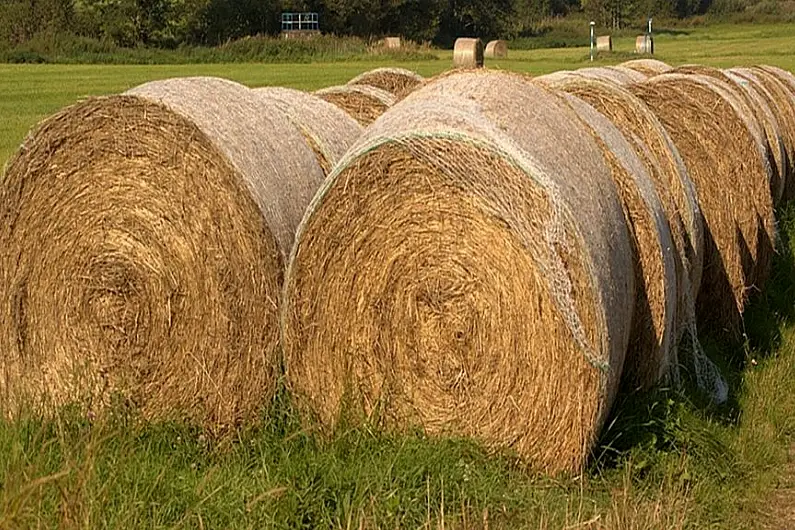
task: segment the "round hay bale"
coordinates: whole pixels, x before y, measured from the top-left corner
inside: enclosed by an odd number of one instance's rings
[[[703,254],[703,226],[694,187],[678,151],[660,122],[645,104],[626,89],[612,83],[591,79],[572,77],[553,84],[553,88],[567,92],[588,103],[610,120],[632,143],[636,153],[644,163],[660,201],[671,235],[676,256],[675,265],[677,319],[674,336],[675,342],[694,324],[695,304],[701,279]],[[635,380],[635,386],[648,386],[656,381],[642,382]],[[671,358],[672,368],[676,369],[675,359]],[[630,348],[628,364],[634,352]]]
[[[454,48],[453,61],[454,67],[459,68],[481,68],[484,64],[484,49],[482,41],[476,38],[458,38],[455,42]]]
[[[621,63],[621,66],[631,69],[650,77],[671,71],[672,67],[661,61],[654,59],[636,59]]]
[[[343,110],[315,95],[292,89],[277,87],[264,87],[253,90],[257,95],[263,98],[279,109],[302,134],[315,155],[324,175],[328,175],[333,167],[361,134],[363,130],[362,126]]]
[[[508,46],[507,41],[503,40],[491,40],[486,46],[484,56],[488,59],[498,59],[507,58],[508,54]]]
[[[338,86],[326,88],[315,92],[314,94],[326,101],[335,105],[345,111],[360,124],[365,127],[371,124],[395,103],[395,97],[388,92],[374,87],[361,85],[352,85],[348,86]]]
[[[151,82],[117,96],[89,99],[65,109],[37,126],[11,161],[0,188],[0,242],[2,314],[0,398],[4,414],[12,416],[28,406],[47,414],[72,401],[97,414],[118,397],[140,410],[143,417],[195,421],[213,431],[255,419],[276,388],[279,301],[284,257],[289,251],[298,222],[324,176],[297,130],[245,86],[215,78],[190,78]]]
[[[766,154],[771,168],[771,178],[769,184],[771,195],[775,203],[779,202],[783,191],[783,182],[782,177],[787,170],[784,166],[786,154],[781,137],[781,133],[774,116],[768,105],[750,85],[747,81],[716,68],[699,65],[685,65],[676,68],[672,72],[687,74],[702,75],[720,80],[730,87],[736,96],[740,97],[752,114],[745,118],[753,124],[752,131]]]
[[[347,85],[362,85],[371,86],[385,91],[391,94],[399,100],[423,83],[424,79],[423,77],[409,70],[401,68],[378,68],[361,74],[349,81]]]
[[[386,49],[395,50],[402,48],[402,41],[400,37],[385,37],[384,40],[384,46]]]
[[[607,67],[590,67],[578,69],[574,72],[577,76],[606,81],[621,85],[625,85],[642,82],[646,80],[646,76],[632,69],[609,66]]]
[[[654,41],[652,36],[648,35],[641,35],[636,37],[635,48],[635,53],[640,54],[654,54]]]
[[[683,158],[696,188],[705,224],[705,250],[703,279],[697,303],[699,318],[703,321],[722,326],[733,332],[738,332],[748,288],[754,277],[754,260],[768,230],[760,230],[760,217],[765,229],[774,231],[771,200],[767,183],[769,167],[729,88],[716,80],[697,75],[667,74],[629,88],[649,106],[669,133]]]
[[[612,36],[606,35],[608,36],[596,36],[596,50],[600,52],[612,52],[613,48]]]
[[[628,341],[634,290],[629,238],[617,192],[601,149],[578,116],[552,94],[515,75],[486,71],[446,76],[411,94],[364,133],[317,194],[302,223],[285,280],[282,330],[287,380],[299,404],[311,408],[326,425],[334,425],[346,405],[397,429],[418,425],[429,433],[473,436],[493,447],[512,447],[529,465],[552,472],[581,469],[615,396]]]
[[[584,101],[572,95],[563,93],[563,97],[580,118],[589,126],[608,161],[623,207],[632,245],[636,291],[628,353],[624,363],[625,379],[634,388],[649,389],[669,375],[679,365],[676,358],[677,332],[677,267],[674,256],[671,230],[651,177],[636,150],[609,120]]]

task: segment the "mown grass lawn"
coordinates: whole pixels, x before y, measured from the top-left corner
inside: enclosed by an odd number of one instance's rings
[[[646,395],[623,394],[586,472],[580,476],[549,478],[526,472],[510,454],[490,454],[469,440],[429,440],[420,434],[388,435],[369,428],[342,428],[331,440],[319,437],[299,419],[284,394],[263,413],[263,423],[220,445],[185,425],[145,425],[123,410],[104,422],[93,422],[66,412],[59,421],[22,420],[0,424],[0,528],[537,528],[764,528],[776,486],[793,481],[787,472],[789,450],[795,440],[795,215],[795,207],[778,212],[782,239],[769,288],[755,299],[745,319],[747,339],[743,344],[728,343],[716,334],[704,333],[702,339],[731,382],[732,395],[728,404],[717,409],[708,405],[696,391],[663,389]],[[0,164],[8,157],[34,123],[63,106],[90,95],[116,93],[151,79],[190,75],[216,75],[256,86],[271,84],[310,89],[342,83],[360,72],[381,65],[358,62],[304,65],[36,66],[0,65]],[[659,34],[658,57],[674,64],[695,62],[720,66],[768,63],[795,70],[795,33],[789,25],[771,26],[722,26]],[[587,65],[587,49],[517,51],[493,66],[537,74]],[[448,68],[450,53],[439,52],[440,60],[400,64],[427,76]],[[619,38],[616,56],[599,59],[603,63],[623,61],[633,42]]]

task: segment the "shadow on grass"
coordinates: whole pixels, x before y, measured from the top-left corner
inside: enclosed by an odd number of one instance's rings
[[[702,433],[714,426],[735,426],[740,418],[740,398],[743,382],[743,374],[750,364],[755,365],[775,355],[782,344],[782,329],[795,321],[795,257],[792,246],[795,233],[795,206],[789,205],[776,212],[779,223],[779,239],[770,277],[763,289],[753,294],[743,317],[743,329],[740,337],[735,339],[724,333],[718,333],[704,326],[699,330],[701,347],[719,369],[729,386],[729,396],[725,403],[717,405],[697,385],[693,374],[682,366],[682,387],[665,386],[648,392],[633,391],[623,388],[620,392],[606,426],[594,450],[590,471],[596,473],[618,466],[629,453],[639,450],[668,451],[682,449],[683,440],[699,432],[699,428],[693,425],[693,417],[704,422]],[[716,448],[716,462],[729,454],[728,450]],[[712,437],[704,435],[701,446],[711,445],[703,442]],[[680,361],[687,358],[687,352],[680,352]],[[720,446],[720,442],[712,439],[711,444]]]

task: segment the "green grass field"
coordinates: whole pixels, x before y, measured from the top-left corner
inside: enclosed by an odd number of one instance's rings
[[[525,471],[510,454],[489,454],[472,441],[427,439],[420,434],[389,435],[367,427],[343,428],[328,440],[305,428],[284,393],[264,412],[262,423],[219,446],[188,425],[142,425],[131,412],[120,410],[106,421],[96,422],[66,412],[58,421],[22,420],[0,424],[0,528],[614,528],[618,529],[711,528],[789,528],[776,507],[795,495],[790,453],[795,434],[795,207],[779,212],[781,244],[768,290],[755,298],[746,315],[746,341],[739,345],[705,333],[702,338],[711,356],[722,366],[732,386],[728,405],[712,408],[695,391],[662,389],[649,394],[622,395],[588,468],[582,476],[547,478]],[[341,83],[376,64],[358,62],[308,65],[36,66],[0,65],[0,165],[13,151],[33,124],[57,109],[87,96],[119,92],[151,79],[190,75],[220,75],[254,86],[273,84],[309,89]],[[768,63],[795,70],[795,32],[791,26],[719,26],[659,34],[658,57],[674,64],[695,62],[720,66]],[[493,66],[537,74],[587,65],[587,49],[519,51]],[[440,60],[400,64],[427,76],[448,68],[450,53],[439,52]],[[621,38],[615,56],[599,59],[603,63],[623,61],[634,43]]]

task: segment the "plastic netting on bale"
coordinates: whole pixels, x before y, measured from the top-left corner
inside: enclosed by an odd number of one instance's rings
[[[265,99],[281,111],[303,135],[316,155],[319,163],[326,176],[362,132],[362,126],[343,110],[315,95],[288,88],[274,87],[255,88],[254,93]]]
[[[298,131],[244,86],[216,78],[187,78],[148,83],[122,95],[90,99],[65,109],[36,127],[9,164],[0,188],[0,216],[2,316],[0,397],[3,413],[10,416],[28,407],[48,414],[74,402],[91,413],[102,413],[118,396],[147,418],[187,420],[217,430],[255,419],[275,390],[277,377],[278,313],[283,265],[305,207],[324,176]]]
[[[635,292],[629,238],[618,195],[601,148],[575,114],[557,98],[517,76],[494,73],[466,73],[440,78],[410,95],[367,130],[317,194],[302,223],[286,277],[282,324],[287,381],[297,400],[332,429],[347,407],[393,428],[421,427],[428,433],[472,436],[496,448],[512,448],[531,466],[552,472],[581,469],[614,400],[629,338]]]
[[[648,171],[633,147],[608,119],[582,100],[565,93],[563,98],[592,131],[598,144],[602,147],[620,197],[630,234],[635,272],[636,293],[630,342],[624,367],[625,377],[633,387],[651,388],[673,371],[677,379],[678,362],[676,357],[677,275],[674,254],[670,251],[673,246],[671,231],[663,208]]]

